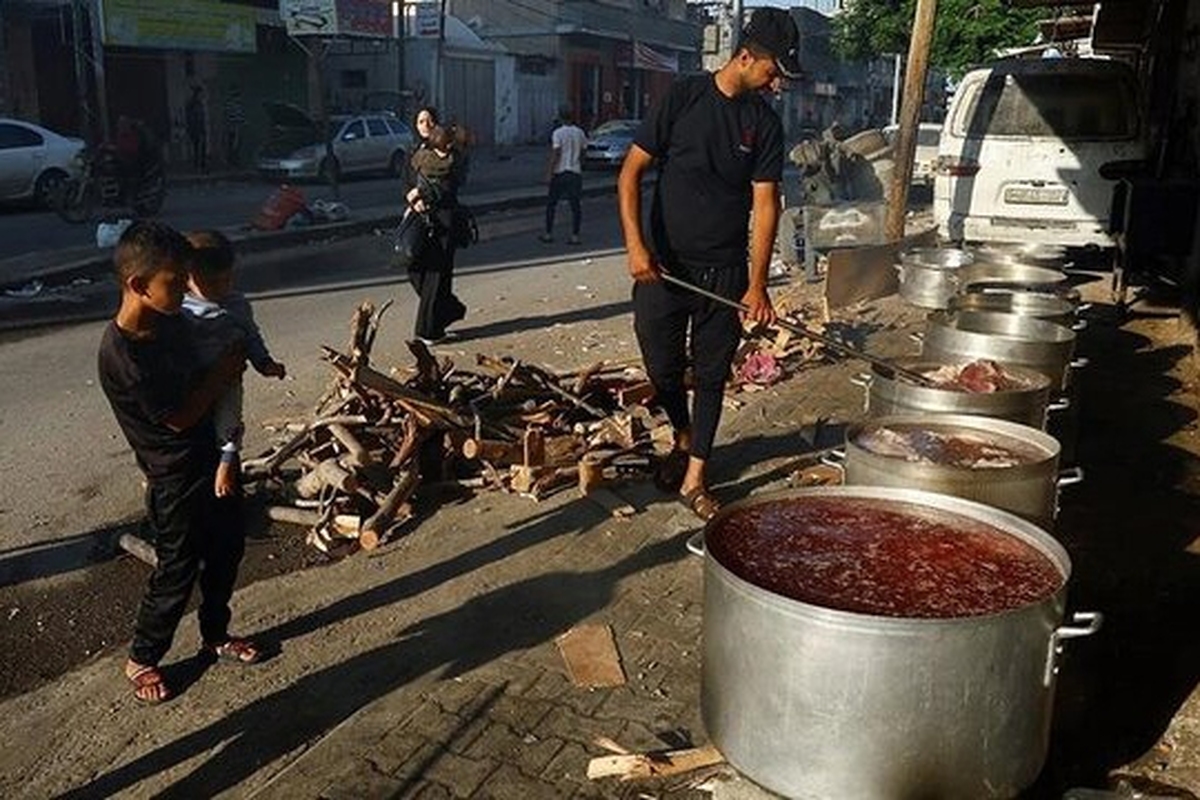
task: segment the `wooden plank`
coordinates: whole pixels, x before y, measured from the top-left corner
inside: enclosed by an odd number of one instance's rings
[[[713,746],[708,746],[681,750],[644,753],[606,755],[593,758],[588,762],[587,775],[589,779],[616,777],[623,781],[677,775],[694,770],[723,763],[725,757]]]
[[[611,628],[607,625],[584,624],[575,627],[558,637],[555,642],[566,664],[573,685],[590,688],[619,686],[625,684],[626,680]]]

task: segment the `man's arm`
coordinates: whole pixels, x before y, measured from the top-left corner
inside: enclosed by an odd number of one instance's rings
[[[778,184],[774,182],[759,181],[752,184],[752,207],[749,276],[749,288],[741,301],[748,307],[745,317],[756,322],[772,323],[776,317],[767,289],[770,262],[780,214],[780,204]]]
[[[631,145],[618,177],[618,194],[619,212],[628,258],[628,269],[635,282],[644,283],[660,280],[660,270],[650,254],[641,230],[641,179],[645,172],[653,165],[654,157],[636,143]]]

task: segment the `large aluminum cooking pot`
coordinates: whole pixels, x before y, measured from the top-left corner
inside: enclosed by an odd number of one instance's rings
[[[917,248],[900,254],[900,262],[897,266],[900,296],[915,306],[931,309],[945,309],[959,288],[958,273],[961,268],[973,262],[973,257],[966,251],[954,248]]]
[[[948,308],[952,311],[979,311],[1014,314],[1041,319],[1068,327],[1078,331],[1087,326],[1078,316],[1080,304],[1060,295],[1045,292],[998,290],[985,289],[959,294],[948,301]]]
[[[915,491],[870,487],[821,487],[760,495],[724,507],[688,548],[705,556],[701,712],[711,740],[736,768],[759,784],[788,797],[851,800],[910,800],[915,797],[1010,798],[1034,781],[1043,765],[1048,746],[1057,658],[1063,640],[1096,632],[1102,620],[1098,613],[1075,614],[1072,626],[1061,625],[1071,561],[1060,545],[1034,525],[1010,514],[959,498]],[[719,559],[731,528],[726,524],[743,510],[772,502],[805,503],[811,498],[853,503],[860,499],[915,506],[927,512],[960,515],[1001,530],[1042,552],[1062,572],[1061,588],[1038,601],[1000,613],[935,619],[885,616],[845,611],[796,600],[755,585]]]
[[[994,392],[969,392],[940,387],[919,385],[897,377],[895,373],[877,366],[851,380],[865,389],[864,408],[870,417],[916,413],[937,415],[950,414],[966,414],[1007,420],[1044,429],[1047,423],[1047,411],[1064,409],[1069,406],[1063,399],[1050,404],[1050,379],[1041,372],[1009,365],[1002,368],[1022,387]],[[892,362],[898,367],[921,374],[929,374],[947,365],[922,359],[897,359]]]
[[[917,337],[922,346],[921,355],[927,359],[944,362],[969,361],[975,359],[990,359],[1002,364],[1029,368],[1046,374],[1051,380],[1053,389],[1062,390],[1069,384],[1069,368],[1084,366],[1085,360],[1072,361],[1076,336],[1075,332],[1063,326],[1037,319],[1010,314],[967,311],[954,313],[935,312],[929,316],[927,330]]]
[[[1005,288],[1027,291],[1054,292],[1071,289],[1066,273],[1056,269],[1019,263],[976,262],[959,271],[959,292],[965,292],[982,287]]]
[[[843,467],[846,485],[882,486],[938,492],[984,503],[1020,516],[1048,531],[1052,530],[1057,513],[1059,488],[1082,480],[1082,471],[1077,468],[1059,475],[1060,446],[1057,440],[1038,429],[1009,421],[964,415],[894,415],[865,421],[847,428]],[[868,444],[881,432],[900,441],[939,441],[932,437],[950,439],[956,443],[988,442],[1014,454],[1005,466],[970,466],[926,460],[906,460],[903,455],[890,455]],[[930,446],[929,453],[941,449]]]
[[[1007,244],[995,243],[972,248],[971,251],[979,262],[1009,264],[1021,264],[1046,267],[1061,268],[1068,265],[1068,250],[1061,245],[1035,244]]]

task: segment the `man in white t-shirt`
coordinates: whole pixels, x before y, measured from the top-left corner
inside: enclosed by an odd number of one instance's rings
[[[545,218],[545,232],[537,238],[543,242],[551,242],[557,204],[560,198],[566,197],[572,216],[572,232],[568,243],[575,244],[580,243],[582,175],[581,159],[586,145],[586,136],[582,129],[572,122],[569,109],[562,109],[559,116],[560,122],[551,135],[552,150],[547,166],[547,179],[549,186]]]

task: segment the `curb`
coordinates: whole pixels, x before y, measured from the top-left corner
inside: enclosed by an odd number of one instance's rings
[[[81,278],[93,279],[91,283],[59,292],[50,291],[28,298],[0,295],[0,332],[11,331],[98,320],[111,316],[117,305],[118,294],[111,278],[111,248],[86,259],[81,259],[44,270],[17,283],[0,284],[0,289],[22,285],[31,280],[42,280],[53,289]],[[239,254],[259,253],[317,242],[327,242],[353,238],[398,225],[401,218],[399,212],[380,213],[344,222],[267,232],[248,232],[243,228],[225,229]],[[482,200],[469,204],[476,215],[543,206],[546,196],[540,193]],[[600,197],[616,193],[615,184],[584,186],[583,197]]]
[[[272,231],[252,231],[243,226],[225,228],[221,231],[230,238],[238,253],[256,253],[315,242],[351,238],[399,224],[400,212],[389,209],[385,211],[377,207],[364,210],[361,217],[339,222]],[[0,291],[19,288],[36,279],[51,286],[62,285],[81,278],[96,278],[99,274],[107,275],[111,268],[112,249],[94,249],[92,255],[39,269],[31,269],[18,278],[0,281]],[[468,195],[464,199],[476,214],[533,207],[544,204],[546,199],[545,192],[501,198],[484,199],[472,203]],[[616,193],[615,183],[602,185],[584,186],[582,193],[583,197],[595,197]],[[6,319],[0,322],[0,329],[8,328]]]

